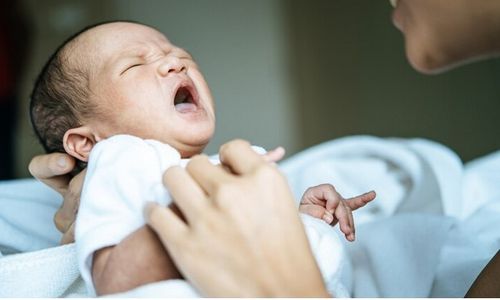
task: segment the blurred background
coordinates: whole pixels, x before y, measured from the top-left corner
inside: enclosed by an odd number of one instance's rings
[[[28,116],[29,95],[36,76],[54,49],[73,33],[88,25],[105,20],[122,19],[134,20],[157,27],[174,43],[190,51],[198,62],[213,92],[217,107],[217,125],[216,134],[206,153],[214,153],[223,142],[233,138],[243,138],[269,149],[279,145],[286,147],[290,155],[315,144],[335,138],[356,134],[404,137],[423,137],[441,142],[454,150],[466,161],[500,148],[500,61],[492,60],[464,67],[442,75],[426,76],[417,73],[406,63],[402,37],[390,21],[391,7],[387,1],[355,0],[176,0],[165,1],[139,0],[70,1],[65,0],[4,0],[0,6],[0,90],[1,124],[0,175],[3,179],[29,176],[27,166],[32,156],[43,152],[32,131]]]

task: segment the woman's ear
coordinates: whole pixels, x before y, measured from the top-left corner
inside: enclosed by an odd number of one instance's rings
[[[63,145],[66,152],[70,155],[82,161],[87,162],[89,157],[90,152],[95,144],[96,143],[96,139],[90,128],[86,126],[83,126],[75,128],[69,129],[65,134],[63,138]]]

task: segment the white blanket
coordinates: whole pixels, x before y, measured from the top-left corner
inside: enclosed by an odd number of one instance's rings
[[[354,269],[353,297],[463,297],[480,271],[500,247],[500,213],[500,151],[463,166],[456,154],[449,149],[437,143],[421,139],[384,139],[367,136],[355,136],[330,141],[308,149],[284,162],[281,166],[286,173],[297,198],[308,186],[326,182],[332,182],[344,196],[350,196],[372,189],[377,190],[377,199],[355,213],[357,228],[357,242],[347,246]]]
[[[355,213],[357,241],[345,247],[354,268],[352,293],[356,297],[462,297],[481,269],[500,247],[499,217],[500,205],[500,181],[500,151],[464,166],[453,152],[439,144],[424,140],[383,139],[363,136],[335,140],[309,149],[292,157],[281,164],[298,199],[307,187],[326,182],[334,184],[343,195],[350,196],[373,189],[377,191],[377,200]],[[0,251],[6,257],[0,258],[0,297],[30,297],[85,296],[79,277],[75,273],[74,246],[56,247],[60,236],[52,225],[53,214],[60,202],[60,197],[32,179],[0,183]],[[174,282],[162,282],[145,286],[129,292],[125,296],[150,296],[157,295],[178,297],[190,295]],[[36,251],[48,247],[54,247],[43,251]]]

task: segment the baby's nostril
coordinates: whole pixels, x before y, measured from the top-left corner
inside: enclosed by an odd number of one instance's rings
[[[179,72],[184,72],[186,69],[186,67],[181,64],[173,64],[175,65],[171,65],[168,70],[168,73],[174,72],[181,73]]]

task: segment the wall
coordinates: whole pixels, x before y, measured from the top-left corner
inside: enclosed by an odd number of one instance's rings
[[[330,139],[353,134],[372,134],[382,136],[423,137],[439,141],[457,151],[465,161],[500,148],[500,123],[499,119],[500,105],[500,65],[498,59],[466,66],[442,75],[430,76],[420,75],[409,66],[404,55],[403,38],[390,21],[391,7],[387,1],[351,0],[313,0],[309,1],[291,0],[288,9],[288,25],[292,34],[291,56],[297,72],[292,72],[295,91],[299,104],[302,146],[306,147]]]

